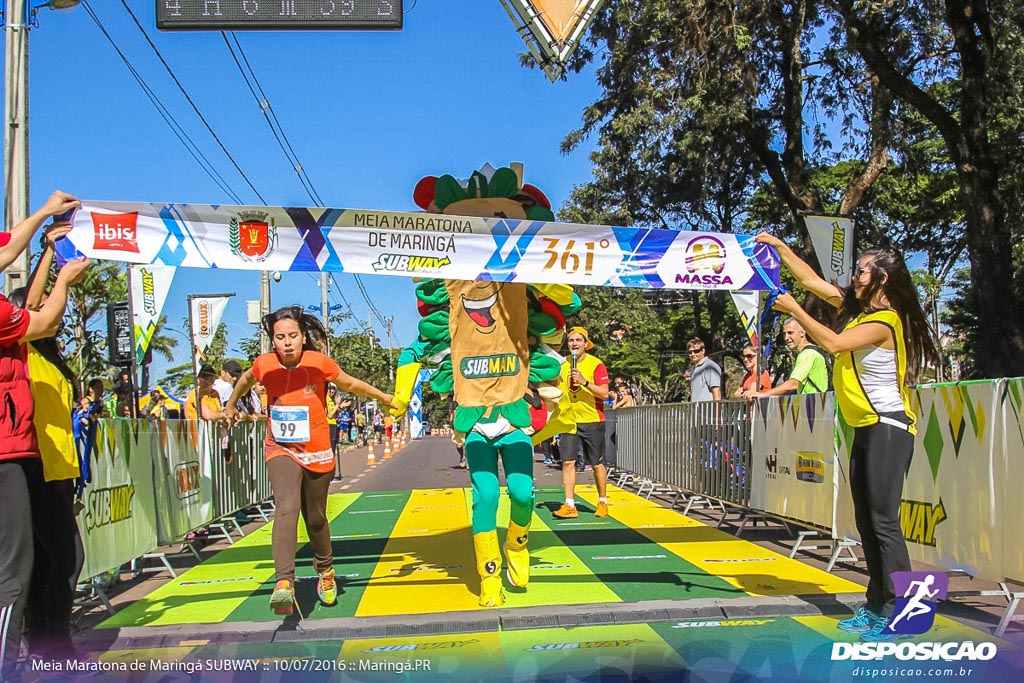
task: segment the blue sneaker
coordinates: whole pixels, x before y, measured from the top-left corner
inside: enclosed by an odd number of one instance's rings
[[[839,621],[837,625],[839,629],[849,633],[857,633],[866,632],[873,629],[881,622],[885,625],[889,622],[881,616],[875,613],[863,605],[857,611],[852,618]]]
[[[549,465],[553,464],[553,462],[552,458],[548,457],[546,457],[543,462],[545,465]]]
[[[890,642],[910,637],[908,634],[897,633],[888,628],[890,621],[888,618],[882,618],[874,627],[860,634],[860,640],[863,642],[875,643],[876,642]]]

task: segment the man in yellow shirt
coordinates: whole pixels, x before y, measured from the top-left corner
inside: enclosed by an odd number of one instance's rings
[[[595,515],[601,518],[608,515],[606,491],[607,474],[604,449],[605,435],[604,401],[609,395],[609,374],[602,361],[587,352],[595,347],[584,327],[573,327],[566,338],[571,357],[562,366],[561,372],[564,385],[568,388],[570,407],[569,414],[576,424],[576,434],[561,434],[559,445],[562,462],[562,474],[565,502],[553,515],[565,519],[578,517],[574,496],[576,477],[576,459],[581,448],[587,463],[592,466],[598,497]]]
[[[200,418],[204,420],[218,420],[223,419],[224,413],[219,395],[213,387],[214,381],[218,375],[212,366],[204,363],[199,372],[197,378],[198,387],[188,394],[184,404],[184,413],[185,419],[195,420]]]

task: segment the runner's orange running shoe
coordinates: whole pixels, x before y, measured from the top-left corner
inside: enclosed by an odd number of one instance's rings
[[[596,508],[595,515],[597,517],[607,517],[609,513],[608,506],[607,502],[601,502],[599,501]]]
[[[561,507],[553,513],[556,518],[566,519],[577,518],[578,514],[576,507],[570,506],[566,503],[563,503]]]

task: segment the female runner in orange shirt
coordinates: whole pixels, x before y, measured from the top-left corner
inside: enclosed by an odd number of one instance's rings
[[[276,614],[287,615],[293,612],[298,515],[300,508],[314,554],[314,567],[318,575],[317,591],[319,600],[325,605],[335,605],[337,597],[333,566],[333,554],[326,514],[326,500],[335,465],[325,408],[327,383],[332,383],[341,390],[376,399],[385,407],[390,406],[391,396],[360,380],[347,375],[331,358],[320,352],[326,340],[326,334],[319,320],[295,305],[278,310],[264,317],[262,323],[272,342],[274,352],[259,355],[236,383],[225,410],[227,420],[234,420],[237,402],[258,380],[265,386],[268,398],[268,428],[265,457],[276,506],[275,521],[272,533],[272,551],[277,582],[269,604]]]

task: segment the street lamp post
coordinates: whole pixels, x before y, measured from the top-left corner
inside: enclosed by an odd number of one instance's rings
[[[54,0],[29,8],[30,0],[12,0],[6,5],[5,90],[4,164],[4,229],[9,230],[29,216],[28,119],[28,63],[30,18],[41,7],[56,9],[69,9],[79,4],[81,0]],[[31,250],[27,248],[6,271],[6,292],[26,285],[29,273]]]

